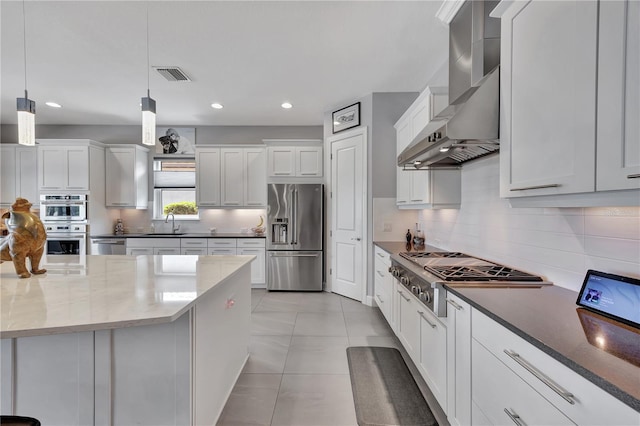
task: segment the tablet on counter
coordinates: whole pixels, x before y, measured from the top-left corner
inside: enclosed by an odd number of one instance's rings
[[[635,327],[640,329],[640,280],[638,279],[611,274],[588,269],[577,300],[577,304],[586,309]]]

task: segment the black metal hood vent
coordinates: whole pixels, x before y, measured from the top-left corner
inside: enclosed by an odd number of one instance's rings
[[[489,17],[489,12],[497,5],[497,1],[477,1],[467,0],[450,23],[449,76],[449,99],[450,105],[441,112],[421,131],[398,157],[397,165],[420,168],[450,167],[498,151],[499,147],[499,69],[500,47],[500,19]]]

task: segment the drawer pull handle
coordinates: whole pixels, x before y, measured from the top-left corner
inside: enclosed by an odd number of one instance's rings
[[[525,423],[522,422],[520,416],[514,412],[515,413],[511,413],[506,407],[504,410],[504,411],[508,416],[516,425],[521,426],[525,426]]]
[[[406,301],[410,301],[410,298],[405,297],[402,291],[398,290],[397,289],[397,293],[399,293],[402,298]]]
[[[505,349],[504,352],[506,354],[532,374],[568,402],[573,405],[575,403],[573,394],[567,391],[557,384],[551,379],[531,364],[514,351]]]
[[[536,189],[555,188],[562,186],[559,184],[549,184],[547,185],[540,185],[527,187],[515,188],[509,190],[511,191],[520,191]]]
[[[380,277],[384,277],[384,274],[380,271],[378,270],[376,271]]]
[[[626,177],[629,179],[633,179],[640,178],[640,174],[631,174]]]
[[[431,327],[432,328],[436,328],[436,324],[434,324],[431,322],[429,320],[424,314],[425,313],[421,311],[417,311],[417,312]]]
[[[454,301],[450,299],[446,299],[446,302],[450,304],[457,310],[461,310],[463,309],[461,305],[458,304]]]
[[[378,300],[380,303],[384,303],[385,302],[381,299],[379,294],[376,295],[376,296]]]

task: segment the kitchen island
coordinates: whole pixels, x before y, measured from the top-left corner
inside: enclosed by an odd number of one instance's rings
[[[255,256],[143,256],[87,256],[85,266],[46,265],[48,273],[26,279],[18,279],[11,263],[0,264],[1,315],[0,320],[1,355],[0,362],[0,413],[35,417],[47,425],[127,424],[156,425],[215,424],[230,392],[248,356],[250,321],[250,263]]]

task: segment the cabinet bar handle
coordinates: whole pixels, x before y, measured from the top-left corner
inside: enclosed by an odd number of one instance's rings
[[[397,290],[397,291],[405,301],[410,301],[411,299],[404,296],[403,292],[399,290]]]
[[[384,258],[384,255],[381,253],[377,253],[378,256],[382,258]]]
[[[112,202],[109,204],[114,205],[118,205],[118,206],[122,205],[125,206],[129,204],[130,203],[122,202]]]
[[[553,188],[559,187],[562,185],[558,184],[550,184],[546,185],[542,185],[526,187],[516,188],[510,189],[510,191],[520,191],[536,189]]]
[[[462,310],[462,306],[461,306],[454,301],[450,299],[446,299],[446,302],[450,304],[457,310]]]
[[[376,271],[379,275],[380,277],[384,277],[384,274],[382,272],[378,271]]]
[[[384,303],[384,301],[382,301],[379,294],[376,295],[376,296],[378,300],[380,303]]]
[[[69,186],[66,188],[71,189],[86,189],[85,187],[81,186]]]
[[[543,373],[523,358],[517,353],[515,351],[511,350],[504,349],[504,353],[506,354],[540,380],[560,396],[572,405],[575,404],[574,395],[564,389]]]
[[[640,174],[630,174],[632,175],[628,175],[627,178],[630,179],[640,178]]]
[[[291,173],[289,172],[275,172],[274,175],[285,175],[283,176],[291,175]]]
[[[432,328],[436,328],[436,324],[433,324],[433,323],[429,321],[429,319],[425,316],[423,311],[417,311],[417,312]]]
[[[520,416],[514,412],[515,413],[511,413],[506,407],[504,410],[504,411],[508,416],[516,425],[521,426],[525,426],[525,425],[521,420]]]

